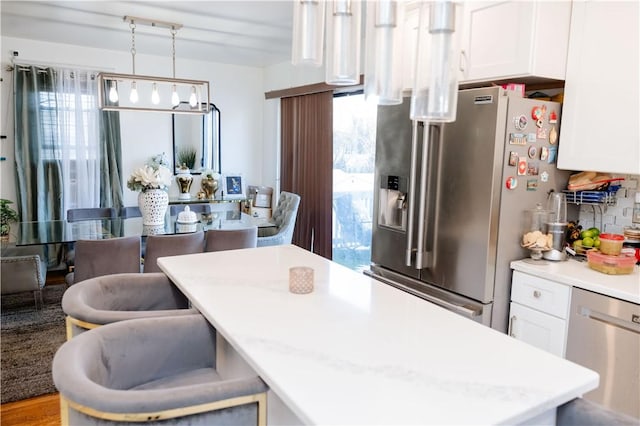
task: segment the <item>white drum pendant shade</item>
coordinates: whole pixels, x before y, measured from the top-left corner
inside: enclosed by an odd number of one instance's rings
[[[325,1],[321,0],[294,0],[293,38],[292,49],[292,65],[304,65],[321,66],[323,58],[324,28],[325,16]]]
[[[365,98],[380,105],[393,105],[402,103],[402,76],[403,52],[402,47],[404,15],[404,6],[399,7],[398,2],[393,0],[367,1],[366,22],[366,46],[364,92]]]
[[[418,50],[417,54],[415,78],[411,103],[411,119],[420,121],[439,122],[451,122],[456,120],[458,81],[459,35],[455,28],[461,28],[461,17],[460,4],[449,0],[438,0],[434,2],[423,2],[420,7],[420,14],[418,34]]]
[[[361,2],[353,0],[335,0],[327,3],[326,64],[326,83],[333,85],[353,85],[359,83],[360,61],[361,17]]]

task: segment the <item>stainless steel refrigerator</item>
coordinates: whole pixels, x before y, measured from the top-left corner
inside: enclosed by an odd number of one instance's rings
[[[556,166],[561,104],[528,99],[511,95],[500,87],[463,90],[459,91],[457,120],[452,123],[426,126],[412,122],[409,117],[409,99],[397,106],[378,107],[372,251],[372,266],[367,273],[382,281],[504,332],[507,328],[511,275],[509,262],[530,255],[520,244],[524,229],[524,212],[540,203],[545,207],[549,191],[565,189],[570,172],[557,170]]]

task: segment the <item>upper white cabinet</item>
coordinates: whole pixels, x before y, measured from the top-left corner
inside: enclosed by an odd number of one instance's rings
[[[565,79],[566,62],[571,14],[571,1],[523,1],[513,0],[500,2],[492,1],[468,1],[464,3],[464,12],[461,47],[461,72],[460,81],[467,83],[489,80],[508,79],[531,76],[561,80]]]
[[[616,173],[640,174],[639,97],[640,72],[639,67],[639,3],[635,1],[573,1],[570,39],[565,86],[562,122],[558,158],[558,168],[573,170],[593,170]]]
[[[456,19],[457,31],[461,32],[461,49],[459,61],[459,83],[470,83],[531,77],[564,80],[565,74],[571,14],[571,1],[524,1],[512,0],[499,2],[493,1],[467,1],[462,4],[462,16]],[[405,6],[403,77],[403,88],[411,89],[413,82],[418,30],[418,3],[408,1]]]

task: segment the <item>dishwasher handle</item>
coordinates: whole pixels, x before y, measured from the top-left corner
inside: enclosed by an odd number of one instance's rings
[[[629,321],[591,309],[582,305],[578,311],[580,315],[584,316],[597,321],[640,335],[640,319],[635,313]]]

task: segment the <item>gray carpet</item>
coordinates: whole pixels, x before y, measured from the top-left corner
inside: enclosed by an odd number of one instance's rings
[[[51,363],[56,350],[66,340],[64,317],[61,307],[61,299],[66,285],[48,285],[43,289],[44,309],[36,312],[32,293],[26,293],[2,296],[1,305],[1,333],[0,337],[1,359],[0,377],[1,403],[5,403],[56,392],[51,376]]]

